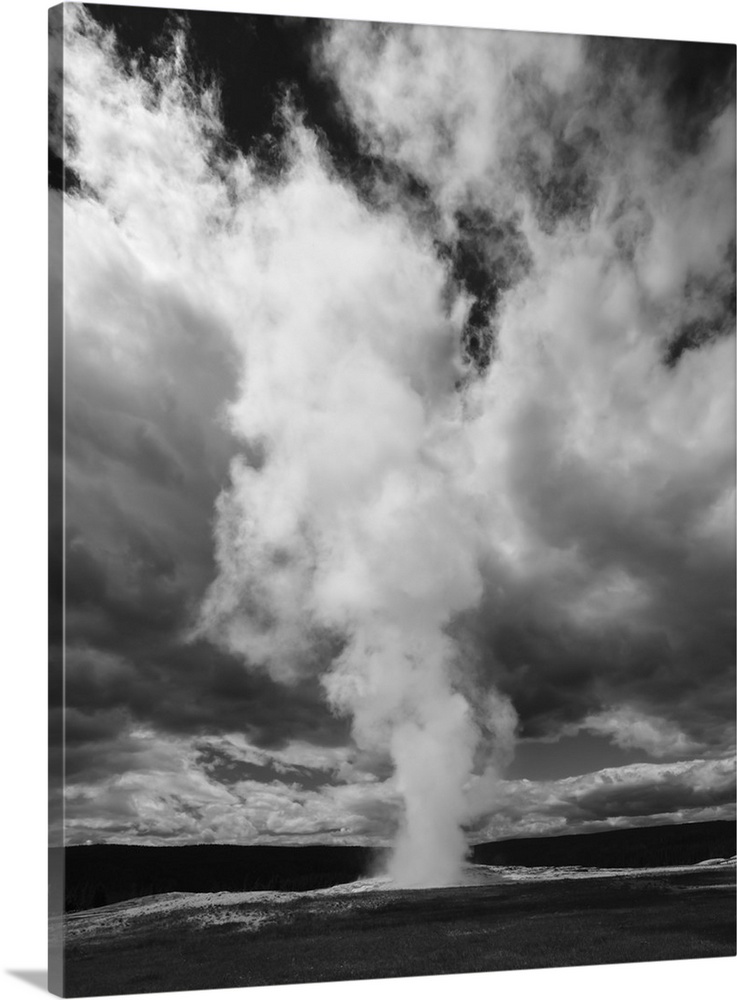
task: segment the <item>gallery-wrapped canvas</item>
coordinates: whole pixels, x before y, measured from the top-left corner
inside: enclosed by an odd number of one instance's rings
[[[50,989],[72,997],[716,957],[735,955],[735,45],[711,44],[68,3],[50,9]]]

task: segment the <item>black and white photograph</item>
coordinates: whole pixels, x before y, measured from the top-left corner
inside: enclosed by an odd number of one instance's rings
[[[735,957],[735,44],[662,39],[332,17],[70,2],[49,9],[49,989],[73,997],[508,972]]]

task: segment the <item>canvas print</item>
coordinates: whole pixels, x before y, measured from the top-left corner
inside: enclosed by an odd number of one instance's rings
[[[49,11],[50,233],[50,979],[52,991],[73,997],[715,957],[735,955],[735,46],[65,2]]]

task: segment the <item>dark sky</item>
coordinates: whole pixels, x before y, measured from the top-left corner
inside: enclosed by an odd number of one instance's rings
[[[79,19],[69,13],[65,46],[67,148],[51,140],[52,219],[62,219],[59,186],[64,174],[66,408],[65,709],[56,690],[51,724],[66,713],[66,842],[385,842],[397,826],[401,800],[390,753],[400,705],[421,703],[428,720],[463,696],[475,740],[464,824],[475,839],[720,818],[734,815],[734,46],[398,28],[270,17],[90,5]],[[52,576],[52,664],[61,665],[59,561]],[[443,648],[442,677],[414,677]],[[50,436],[52,477],[59,474],[62,439]],[[52,559],[59,549],[60,520],[52,516]],[[384,675],[371,657],[403,664]]]

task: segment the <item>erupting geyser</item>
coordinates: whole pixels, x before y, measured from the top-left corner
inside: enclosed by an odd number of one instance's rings
[[[155,561],[159,593],[206,592],[193,630],[284,684],[318,676],[332,708],[351,717],[356,745],[390,756],[399,811],[390,873],[399,884],[426,885],[457,881],[466,849],[463,825],[489,815],[496,772],[512,748],[516,715],[495,684],[519,698],[536,675],[526,711],[527,732],[545,737],[587,727],[645,748],[675,731],[665,717],[650,721],[642,669],[687,678],[710,629],[724,626],[721,604],[705,619],[694,592],[723,596],[734,572],[721,557],[734,546],[734,104],[726,100],[686,128],[668,105],[680,91],[657,79],[661,59],[574,37],[324,22],[304,44],[313,72],[327,74],[342,97],[331,110],[356,126],[349,151],[310,128],[288,101],[281,101],[278,138],[246,153],[227,142],[216,93],[191,78],[183,30],[174,33],[170,52],[145,64],[119,55],[115,41],[76,4],[65,5],[64,163],[80,185],[65,194],[65,260],[73,261],[65,294],[76,353],[97,359],[76,376],[95,387],[98,371],[112,367],[134,401],[113,411],[109,462],[146,464],[145,502],[155,508],[155,536],[168,516],[154,485],[167,479],[171,496],[192,486],[191,518],[210,515],[176,450],[182,446],[214,490],[223,482],[218,461],[238,450],[215,515],[215,578],[200,545],[195,570],[159,570],[142,529],[139,562]],[[80,426],[94,425],[92,403],[77,416]],[[231,433],[211,431],[223,411]],[[163,413],[171,438],[154,433]]]
[[[217,529],[218,576],[203,607],[202,622],[208,635],[284,680],[317,669],[335,709],[352,714],[357,743],[390,751],[405,812],[391,870],[398,881],[427,884],[456,879],[466,846],[460,825],[466,816],[463,789],[471,774],[478,732],[469,703],[453,686],[459,655],[446,630],[455,615],[475,605],[483,591],[478,565],[481,525],[470,480],[462,396],[459,391],[462,302],[447,308],[447,274],[422,241],[391,217],[367,213],[351,193],[331,180],[307,132],[295,122],[295,159],[289,178],[278,187],[254,190],[243,218],[249,231],[240,248],[254,274],[241,323],[244,374],[240,399],[229,409],[235,434],[259,445],[259,463],[235,462],[230,486],[219,502]],[[285,283],[302,290],[298,296],[285,294]]]

